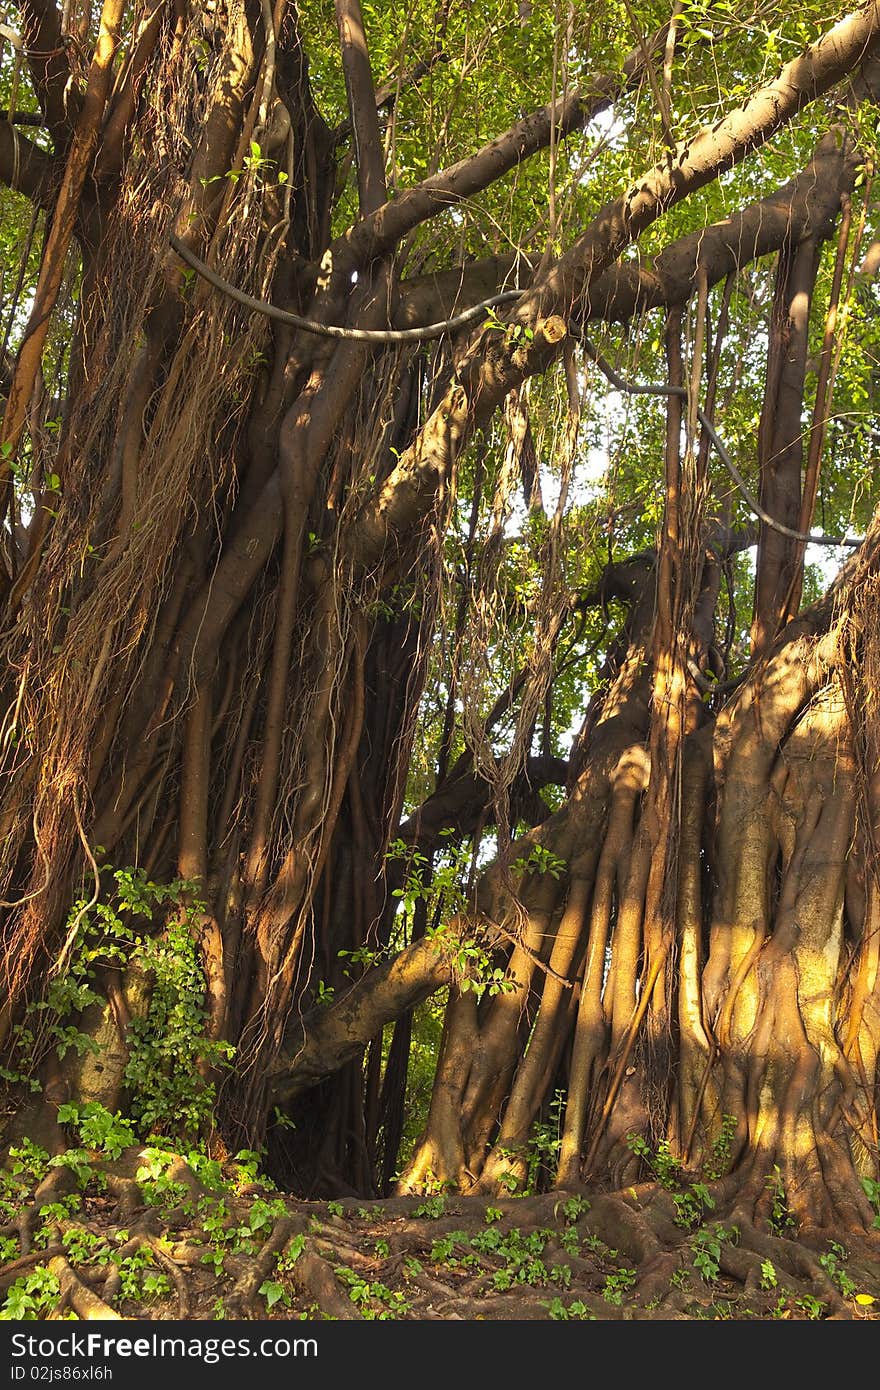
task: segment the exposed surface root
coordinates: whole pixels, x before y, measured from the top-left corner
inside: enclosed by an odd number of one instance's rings
[[[76,1188],[76,1180],[72,1170],[65,1168],[56,1168],[51,1171],[37,1187],[32,1200],[20,1210],[14,1222],[0,1229],[0,1234],[17,1234],[22,1256],[31,1252],[34,1232],[41,1213],[44,1209],[62,1200]]]
[[[742,1196],[728,1178],[713,1185],[702,1210],[676,1206],[675,1193],[652,1183],[612,1193],[560,1192],[488,1202],[475,1196],[398,1197],[376,1203],[299,1201],[270,1188],[224,1176],[212,1189],[175,1164],[176,1179],[137,1180],[128,1154],[116,1164],[100,1161],[82,1189],[48,1204],[46,1182],[21,1183],[21,1207],[7,1227],[0,1281],[6,1316],[165,1319],[441,1319],[462,1320],[771,1319],[880,1318],[880,1231],[870,1230],[848,1249],[829,1231],[826,1238],[744,1215]]]
[[[60,1303],[62,1307],[71,1309],[81,1320],[119,1320],[121,1315],[100,1297],[93,1292],[77,1275],[68,1262],[63,1256],[57,1255],[48,1260],[48,1269],[58,1280],[60,1291]]]
[[[227,1301],[227,1315],[236,1318],[258,1318],[262,1314],[256,1302],[259,1288],[270,1275],[275,1264],[292,1236],[302,1229],[303,1222],[284,1217],[277,1222],[271,1235],[237,1282],[235,1289]]]

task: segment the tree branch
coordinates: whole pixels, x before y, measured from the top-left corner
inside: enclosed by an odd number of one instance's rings
[[[506,342],[499,333],[479,337],[462,364],[459,380],[467,385],[453,385],[372,502],[365,507],[351,537],[353,559],[366,568],[379,561],[388,543],[419,523],[432,503],[441,482],[478,419],[485,419],[513,386],[548,366],[565,338],[563,321],[554,317],[537,326],[531,343]],[[740,128],[744,113],[758,108],[765,115],[764,138],[768,138],[770,94],[786,91],[789,117],[808,100],[800,89],[786,89],[798,78],[815,95],[841,77],[865,44],[865,28],[870,20],[872,42],[880,25],[880,0],[874,2],[839,25],[733,117],[718,126]],[[234,612],[276,544],[280,529],[278,474],[273,475],[222,559],[223,583],[229,585],[228,601],[218,601],[219,572],[215,579],[212,606],[216,603],[217,622],[211,625],[212,634],[222,631],[225,614]],[[675,244],[650,273],[617,271],[634,307],[677,284],[681,293],[696,273],[696,252],[708,234],[704,232]],[[763,253],[762,219],[771,212],[764,199],[739,220],[732,219],[728,236],[719,223],[717,237],[719,277],[741,262],[747,246],[751,255]],[[810,165],[795,183],[805,218],[814,215],[817,204],[806,197],[811,179],[818,196],[819,166]],[[777,238],[791,225],[781,190],[780,213],[773,220]],[[596,230],[608,217],[607,207],[584,236],[595,250]],[[729,144],[717,148],[718,171],[729,166]],[[677,200],[686,194],[670,168],[670,186]],[[582,298],[591,313],[598,280]],[[652,206],[656,216],[669,204],[657,198]],[[596,255],[591,263],[597,277],[602,258]],[[213,641],[200,641],[200,647],[212,651]],[[774,130],[783,122],[777,112],[772,122]],[[628,195],[609,207],[621,207]],[[700,137],[684,150],[701,145]],[[842,29],[848,43],[837,40]],[[701,184],[709,180],[701,167]],[[546,294],[546,284],[533,293]],[[374,219],[364,219],[356,231]],[[747,148],[741,140],[741,158]],[[634,221],[627,224],[635,236]]]
[[[438,847],[442,831],[454,828],[464,837],[474,831],[492,805],[492,788],[488,780],[472,770],[470,756],[464,755],[440,785],[398,828],[397,835],[406,842],[417,845],[425,853]],[[525,769],[510,792],[512,802],[524,799],[527,793],[548,785],[566,786],[569,769],[567,759],[544,755],[528,757]]]
[[[52,157],[22,134],[9,121],[0,121],[0,181],[31,199],[36,204],[45,208],[54,205],[55,185],[57,181],[55,164]]]
[[[862,59],[873,52],[880,38],[880,0],[873,0],[832,28],[739,109],[676,147],[675,156],[656,166],[618,198],[606,204],[583,235],[516,306],[509,333],[482,332],[457,363],[456,379],[372,504],[366,506],[352,535],[353,552],[359,564],[375,564],[395,537],[417,524],[430,506],[450,464],[464,446],[476,426],[488,419],[510,390],[549,366],[568,334],[560,315],[591,299],[591,285],[647,227],[664,212],[758,149],[802,108],[843,80]],[[532,338],[523,342],[517,327],[532,328]]]
[[[379,330],[363,329],[324,322],[299,315],[244,292],[220,275],[198,257],[182,240],[172,233],[168,238],[172,249],[205,280],[233,300],[248,309],[317,336],[377,345],[382,344],[427,341],[437,339],[474,323],[488,309],[520,298],[520,291],[504,291],[470,308],[454,318],[414,328]]]
[[[405,235],[440,211],[478,193],[549,144],[553,131],[559,139],[583,128],[639,80],[644,69],[645,56],[641,48],[627,57],[621,78],[606,76],[598,78],[591,91],[578,91],[545,106],[515,124],[478,151],[408,190],[386,203],[346,233],[344,239],[354,264],[362,265],[394,248]],[[667,31],[665,26],[646,47],[649,55],[663,48]]]
[[[757,258],[776,251],[788,240],[796,242],[834,218],[847,174],[861,159],[850,141],[842,142],[840,127],[823,137],[808,165],[791,181],[736,214],[674,241],[649,264],[618,263],[592,281],[586,301],[576,307],[575,321],[627,322],[637,314],[686,302],[694,292],[700,270],[705,271],[710,288]],[[535,266],[526,256],[496,256],[447,270],[402,281],[395,325],[403,328],[488,298],[492,293],[525,278]]]
[[[702,270],[710,287],[754,260],[829,227],[837,215],[841,195],[864,157],[846,127],[837,125],[820,140],[809,163],[792,180],[733,215],[676,240],[648,264],[619,262],[591,281],[588,298],[575,307],[574,321],[627,322],[637,314],[686,302],[693,294]],[[487,258],[400,282],[395,326],[408,327],[486,299],[513,284],[521,284],[537,269],[538,260],[519,254]],[[880,55],[866,59],[848,94],[849,104],[880,99]]]
[[[168,11],[164,0],[149,0],[148,8],[141,22],[135,39],[134,48],[129,58],[122,83],[114,95],[102,134],[101,145],[96,163],[96,175],[100,177],[121,170],[126,135],[135,113],[141,85],[151,57],[158,41],[161,25]]]
[[[449,56],[439,44],[425,58],[417,61],[411,68],[377,88],[375,96],[377,108],[394,105],[402,88],[415,85],[437,65],[449,62]],[[334,132],[335,139],[339,132]]]
[[[449,57],[440,46],[436,46],[425,58],[418,61],[409,69],[386,83],[375,91],[375,103],[377,110],[395,105],[400,90],[415,85],[436,66],[449,61]],[[353,129],[351,120],[346,120],[333,130],[331,136],[334,146],[337,146],[351,134]]]
[[[390,961],[369,971],[351,990],[332,1006],[313,1009],[290,1028],[283,1050],[268,1074],[272,1102],[283,1103],[330,1075],[359,1052],[385,1024],[415,1006],[452,979],[452,967],[442,947],[432,938],[422,938],[407,947]]]
[[[82,104],[82,94],[73,83],[61,23],[61,15],[53,0],[24,0],[21,12],[21,28],[33,85],[48,126],[57,146],[66,144],[73,132]]]
[[[688,141],[679,142],[669,156],[634,182],[622,195],[606,204],[586,230],[524,299],[514,318],[526,325],[549,313],[564,313],[589,295],[590,285],[660,215],[738,164],[763,145],[806,106],[831,90],[876,50],[880,36],[880,0],[872,0],[838,23],[796,59],[785,66],[775,81],[764,87],[724,119],[704,127]]]
[[[383,149],[379,127],[376,94],[373,82],[362,15],[359,0],[336,0],[336,12],[349,110],[353,134],[358,175],[359,205],[363,217],[373,212],[385,202],[386,192]]]
[[[781,522],[763,507],[760,501],[754,497],[719,436],[712,422],[698,405],[696,415],[702,427],[749,509],[761,522],[762,526],[791,541],[822,546],[858,548],[864,538],[828,535],[824,533],[803,533]],[[687,399],[687,388],[681,385],[671,386],[658,386],[632,383],[620,376],[587,339],[583,339],[586,352],[616,389],[629,394],[657,396]],[[802,246],[808,247],[811,243],[806,242]]]
[[[65,259],[75,226],[84,185],[94,156],[112,76],[112,67],[125,5],[123,0],[104,0],[95,48],[91,62],[85,100],[70,151],[45,248],[28,324],[18,356],[0,431],[5,456],[0,462],[0,488],[4,495],[10,479],[12,465],[26,422],[27,405],[40,365],[42,350],[63,277]],[[34,540],[27,564],[17,578],[10,597],[10,610],[14,610],[32,576],[30,572],[39,557],[38,540]]]
[[[793,181],[733,217],[678,240],[658,256],[652,267],[616,266],[593,284],[584,317],[628,320],[634,313],[685,301],[693,291],[700,265],[706,269],[710,286],[757,257],[778,249],[786,239],[799,240],[808,230],[834,215],[846,169],[857,158],[851,146],[841,147],[838,131],[832,131],[821,141],[812,160]],[[271,477],[247,524],[224,555],[224,565],[214,580],[212,612],[217,613],[217,631],[221,631],[270,555],[280,532],[280,499],[277,475]],[[414,335],[434,336],[442,324],[411,331],[413,319],[481,295],[481,290],[501,285],[515,268],[514,258],[494,257],[456,269],[404,283],[402,321]],[[448,415],[436,437],[423,438],[416,466],[396,481],[404,489],[397,494],[395,511],[400,517],[420,515],[423,496],[431,496],[446,453]],[[355,336],[384,342],[389,335],[365,331]],[[353,331],[323,326],[323,330],[346,337]],[[227,602],[220,596],[227,579],[231,588]],[[206,639],[200,645],[213,651],[214,641]],[[258,302],[243,296],[250,307],[259,308]],[[390,519],[392,507],[384,508]]]

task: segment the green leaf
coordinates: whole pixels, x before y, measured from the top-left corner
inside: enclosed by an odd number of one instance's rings
[[[283,1285],[275,1281],[269,1280],[265,1280],[259,1289],[259,1293],[266,1299],[267,1307],[270,1311],[284,1296],[284,1289]]]

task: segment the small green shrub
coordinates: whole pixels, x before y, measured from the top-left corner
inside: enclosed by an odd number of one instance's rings
[[[38,1265],[31,1272],[15,1281],[9,1289],[3,1305],[0,1309],[0,1320],[39,1320],[56,1305],[60,1295],[60,1286],[57,1278],[46,1266]]]
[[[19,1062],[15,1076],[33,1071],[33,1058],[50,1045],[62,1059],[71,1050],[81,1056],[98,1046],[82,1025],[82,1016],[90,1006],[107,1004],[98,987],[101,969],[142,971],[149,983],[147,1011],[133,1017],[127,1031],[128,1060],[123,1078],[131,1098],[132,1142],[155,1131],[177,1139],[195,1138],[211,1116],[215,1087],[203,1077],[206,1062],[211,1069],[227,1064],[234,1051],[230,1044],[208,1039],[205,978],[198,946],[200,919],[204,911],[198,884],[179,879],[163,885],[150,880],[141,868],[104,870],[113,887],[98,903],[75,902],[67,926],[70,947],[65,967],[50,981],[44,997],[30,1005],[24,1022],[16,1029],[15,1042]],[[107,1151],[102,1134],[96,1131],[97,1143],[83,1137],[83,1145]],[[94,1125],[104,1124],[93,1111]]]

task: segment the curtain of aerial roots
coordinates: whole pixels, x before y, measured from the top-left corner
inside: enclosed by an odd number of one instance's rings
[[[228,513],[235,468],[235,442],[263,338],[263,324],[243,325],[227,304],[196,291],[185,313],[167,251],[168,232],[205,218],[208,231],[217,219],[207,211],[208,188],[234,163],[234,134],[219,135],[218,105],[239,109],[254,76],[254,56],[244,32],[236,36],[249,63],[232,62],[227,48],[199,69],[181,46],[181,35],[166,27],[156,42],[148,108],[141,117],[143,140],[128,153],[120,189],[102,227],[99,246],[84,255],[79,317],[70,352],[67,410],[52,470],[60,477],[59,496],[46,489],[31,536],[28,582],[12,589],[4,651],[17,686],[8,707],[20,738],[7,751],[3,797],[3,897],[22,904],[10,910],[4,934],[5,986],[14,1001],[38,958],[44,966],[59,948],[58,931],[72,898],[74,866],[94,860],[86,840],[103,846],[114,863],[118,846],[149,838],[172,732],[162,719],[169,711],[171,638],[193,615],[217,530]],[[239,218],[218,233],[217,253],[231,274],[253,282],[253,231],[260,218]],[[123,150],[100,152],[95,168],[114,178]],[[211,49],[210,25],[190,37]],[[194,133],[210,130],[193,161]],[[207,461],[204,441],[217,441]]]
[[[684,674],[686,653],[677,634],[690,629],[688,587],[701,568],[690,537],[698,532],[699,516],[686,515],[681,503],[680,400],[670,399],[666,472],[668,505],[658,571],[656,620],[651,630],[644,594],[632,607],[630,648],[612,687],[587,719],[591,742],[586,764],[565,810],[550,819],[535,836],[569,865],[564,895],[552,874],[534,874],[519,887],[520,909],[509,914],[519,937],[507,964],[507,989],[478,1003],[472,992],[454,993],[447,1016],[437,1080],[426,1132],[402,1185],[450,1179],[491,1189],[525,1173],[525,1148],[531,1126],[550,1089],[574,1029],[564,1163],[571,1166],[579,1153],[599,1073],[605,1071],[605,1114],[595,1117],[594,1134],[601,1137],[612,1109],[617,1115],[637,1093],[630,1080],[639,1051],[644,1072],[666,1075],[662,1057],[668,1035],[672,931],[670,881],[677,871],[682,740],[689,714]],[[680,320],[675,315],[668,326],[669,371],[674,385],[681,385]],[[648,704],[661,715],[652,722],[651,747],[644,747]],[[615,920],[611,978],[604,980],[613,916]],[[658,768],[645,799],[650,761]],[[701,490],[692,476],[689,497],[698,499]],[[503,893],[503,873],[495,876],[499,893]],[[649,1029],[639,1028],[650,1008]],[[644,675],[650,651],[652,676]]]
[[[5,898],[11,907],[4,936],[4,982],[13,1001],[44,967],[67,957],[64,923],[85,863],[85,898],[100,892],[95,852],[108,865],[139,863],[155,878],[197,880],[209,904],[202,931],[211,1031],[239,1043],[245,1100],[229,1109],[258,1134],[264,1112],[255,1063],[275,1044],[313,928],[311,908],[364,724],[368,635],[386,575],[358,570],[350,537],[365,491],[405,443],[420,380],[406,354],[369,357],[360,346],[269,334],[265,322],[198,281],[188,284],[167,244],[170,230],[189,236],[227,278],[253,294],[266,293],[279,234],[287,231],[306,260],[319,261],[327,230],[326,133],[313,113],[289,18],[270,66],[261,37],[234,5],[227,23],[200,11],[184,35],[169,24],[160,32],[144,91],[150,94],[97,250],[86,262],[66,417],[54,469],[62,479],[56,515],[6,654],[17,679],[7,703],[22,737],[14,744],[2,793]],[[242,164],[269,106],[275,82],[296,122],[289,159],[313,170],[310,197],[253,176]],[[101,1100],[117,1103],[122,1069],[106,1066]],[[346,277],[343,301],[313,308],[337,322],[352,296]],[[409,558],[400,552],[390,581],[406,587]]]
[[[506,963],[511,990],[478,1003],[471,992],[451,993],[429,1120],[401,1186],[409,1190],[439,1181],[490,1192],[524,1180],[529,1129],[558,1089],[565,1096],[555,1183],[566,1188],[588,1181],[619,1186],[646,1175],[628,1142],[634,1134],[665,1141],[695,1170],[724,1123],[734,1131],[721,1188],[745,1226],[771,1203],[778,1174],[791,1212],[805,1226],[833,1221],[855,1228],[872,1222],[858,1175],[876,1172],[875,1066],[880,1023],[880,923],[875,872],[880,723],[876,710],[880,593],[876,520],[862,562],[838,597],[792,623],[713,722],[688,673],[705,664],[718,585],[717,561],[700,544],[704,479],[690,449],[678,463],[679,411],[670,405],[666,464],[667,510],[656,569],[631,585],[627,649],[606,691],[593,698],[569,803],[528,837],[568,861],[564,882],[534,872],[518,885],[527,925]],[[501,879],[490,874],[484,886],[484,921],[504,915]],[[671,316],[666,339],[671,380],[680,381],[677,323]]]

